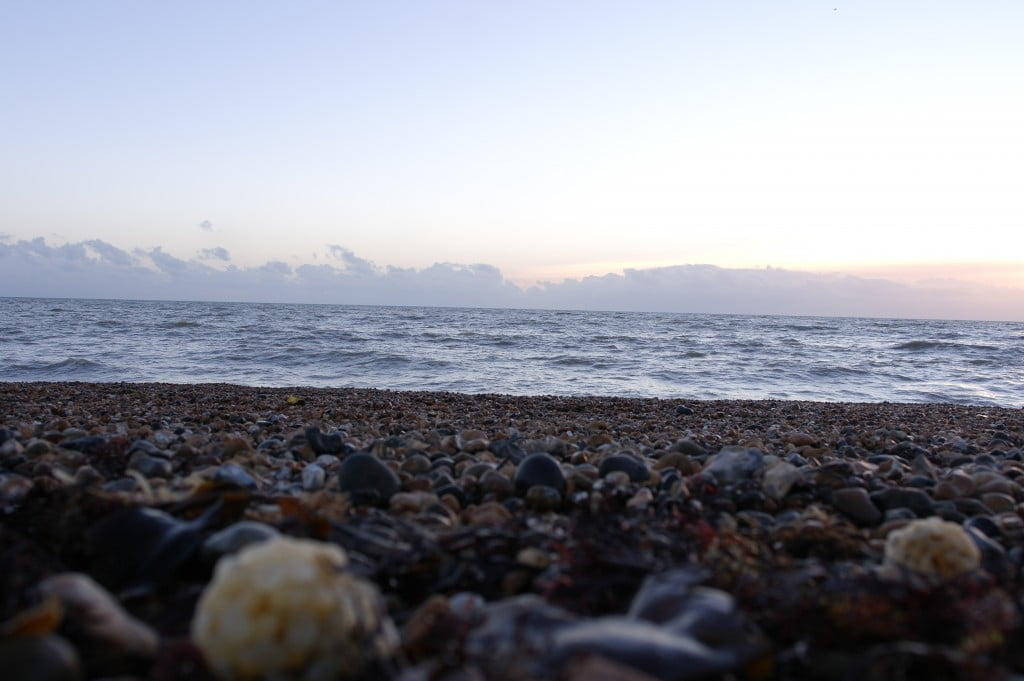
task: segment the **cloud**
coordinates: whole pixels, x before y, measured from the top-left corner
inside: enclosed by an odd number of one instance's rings
[[[211,221],[207,220],[203,220],[199,225],[200,229],[204,231],[211,232],[213,231],[213,225]]]
[[[200,260],[220,260],[226,262],[230,260],[230,255],[227,249],[220,247],[216,247],[214,248],[202,249],[197,256]]]
[[[712,313],[1024,320],[1024,291],[948,279],[914,283],[836,273],[815,273],[775,268],[732,269],[703,264],[637,269],[521,288],[507,281],[499,269],[489,264],[436,263],[423,269],[380,266],[339,245],[328,246],[329,262],[295,266],[274,260],[255,267],[212,267],[203,261],[227,262],[230,254],[223,248],[204,249],[193,259],[183,260],[158,247],[127,252],[101,240],[51,245],[42,238],[0,242],[0,295],[20,296],[214,300],[236,301],[654,311]]]

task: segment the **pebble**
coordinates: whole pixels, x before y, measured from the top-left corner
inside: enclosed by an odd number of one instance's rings
[[[642,483],[647,481],[650,474],[647,465],[642,461],[636,457],[625,454],[617,454],[604,458],[601,462],[599,468],[599,475],[603,477],[613,471],[621,471],[627,474],[631,482]]]
[[[562,503],[562,496],[559,490],[547,485],[538,484],[530,486],[525,495],[525,500],[527,507],[537,511],[548,511],[558,509]]]
[[[863,526],[873,526],[882,521],[882,513],[872,501],[868,493],[865,489],[857,487],[850,487],[833,491],[832,496],[832,502],[837,509],[848,516],[857,524]]]
[[[905,569],[925,575],[945,579],[977,569],[981,561],[981,553],[970,535],[959,525],[933,517],[925,519],[912,521],[900,529],[890,532],[885,542],[884,567],[891,571]]]
[[[314,462],[305,466],[302,471],[301,478],[303,490],[309,492],[320,490],[324,486],[326,478],[326,470]]]
[[[713,475],[716,480],[723,482],[735,482],[751,477],[764,466],[764,455],[758,449],[739,446],[727,446],[714,455],[704,466],[703,473]]]
[[[258,483],[246,469],[237,464],[230,463],[219,466],[214,473],[212,480],[217,483],[234,485],[245,488],[254,490],[258,488]]]
[[[543,452],[539,452],[527,456],[517,467],[514,482],[517,493],[524,494],[532,487],[540,485],[555,489],[559,494],[566,490],[566,480],[558,461],[548,454]]]
[[[802,479],[803,475],[799,468],[785,461],[779,461],[769,466],[765,471],[762,488],[766,496],[776,501],[781,501],[789,492],[796,483]]]
[[[277,537],[280,533],[276,528],[261,522],[246,520],[242,520],[212,534],[203,541],[201,548],[201,556],[205,562],[214,563],[223,556],[233,554],[247,546]]]
[[[213,578],[198,601],[191,627],[192,638],[204,654],[212,670],[224,679],[296,678],[327,679],[355,676],[371,668],[373,663],[390,658],[398,648],[398,632],[386,614],[383,600],[375,585],[347,572],[348,556],[337,546],[309,540],[278,537],[249,547],[218,561]]]
[[[129,614],[112,595],[87,575],[80,573],[62,573],[47,578],[40,583],[39,588],[42,595],[55,597],[63,606],[66,620],[85,638],[95,654],[94,648],[100,646],[112,652],[106,654],[127,657],[152,658],[156,655],[159,639],[157,632],[149,625]]]
[[[338,472],[338,486],[340,491],[349,493],[354,503],[366,505],[385,505],[393,494],[399,491],[401,486],[398,477],[376,457],[367,453],[355,453],[348,456],[343,460]]]
[[[0,665],[5,681],[79,681],[84,678],[84,673],[79,655],[74,646],[61,636],[51,634],[42,636],[13,636],[0,639]]]

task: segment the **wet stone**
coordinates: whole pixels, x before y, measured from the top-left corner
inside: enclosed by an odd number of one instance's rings
[[[350,493],[353,503],[369,505],[385,505],[392,495],[399,491],[401,486],[398,478],[386,465],[373,455],[366,453],[357,453],[347,456],[343,461],[338,472],[339,491]]]
[[[308,492],[320,490],[324,485],[326,478],[326,471],[319,465],[314,463],[306,465],[302,472],[301,477],[303,490]]]
[[[491,470],[484,473],[479,480],[479,488],[484,495],[493,495],[499,499],[503,499],[514,494],[515,490],[515,486],[511,480],[506,476],[494,470]]]
[[[137,471],[147,478],[170,478],[173,474],[173,466],[172,462],[165,458],[157,457],[140,452],[135,452],[129,461],[128,468]]]
[[[64,638],[53,634],[42,636],[14,636],[0,639],[0,665],[5,681],[78,681],[84,678],[81,661],[75,648]]]
[[[202,544],[201,553],[203,560],[209,563],[214,563],[222,556],[236,553],[242,548],[249,545],[270,539],[279,535],[278,530],[264,523],[254,521],[242,520],[209,536]]]
[[[601,462],[599,469],[599,475],[603,477],[609,473],[615,471],[620,471],[627,474],[631,482],[642,483],[647,481],[649,476],[649,471],[647,465],[642,461],[636,457],[625,454],[617,454],[605,458]]]
[[[318,427],[308,427],[305,432],[306,441],[315,454],[338,454],[343,452],[345,443],[344,440],[345,433],[341,431],[329,434],[322,433]]]
[[[727,446],[714,455],[704,467],[703,472],[713,474],[716,480],[723,482],[734,482],[752,477],[759,470],[764,466],[764,455],[757,449],[738,446]]]
[[[255,490],[258,486],[257,482],[247,470],[238,464],[225,464],[218,467],[213,476],[213,481],[222,484],[228,484]]]
[[[881,510],[888,510],[896,508],[907,508],[918,517],[926,517],[934,513],[934,500],[925,492],[916,488],[893,487],[869,495],[871,499]]]
[[[762,488],[766,496],[778,502],[785,497],[796,483],[802,479],[803,474],[796,466],[784,461],[774,463],[765,471]]]
[[[848,516],[858,525],[871,526],[878,524],[882,519],[882,514],[872,501],[867,491],[863,488],[852,487],[833,491],[832,497],[833,505],[840,511]]]
[[[565,491],[566,481],[560,465],[556,459],[546,453],[538,452],[528,456],[518,465],[514,481],[517,493],[523,494],[533,486],[542,485],[555,489],[559,494]]]
[[[525,500],[527,507],[537,511],[549,511],[558,509],[561,505],[562,501],[561,493],[556,489],[547,485],[533,485],[527,491],[525,495]]]

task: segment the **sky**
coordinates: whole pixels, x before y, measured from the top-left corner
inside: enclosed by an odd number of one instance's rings
[[[53,1],[0,4],[0,280],[0,294],[558,307],[1024,320],[1024,50],[1020,42],[1024,2],[915,1],[519,2],[143,2]]]

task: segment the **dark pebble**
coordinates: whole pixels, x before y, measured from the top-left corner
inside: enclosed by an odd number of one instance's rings
[[[345,457],[339,469],[338,474],[340,491],[349,493],[354,503],[364,505],[384,505],[400,488],[400,482],[397,476],[377,458],[368,453],[356,453]]]
[[[625,454],[617,454],[606,458],[601,463],[599,469],[599,474],[602,478],[612,471],[621,471],[627,473],[632,482],[642,483],[647,481],[649,477],[649,471],[647,465],[635,457]]]
[[[881,510],[888,510],[903,507],[908,509],[918,517],[923,518],[934,514],[934,502],[928,494],[920,489],[895,487],[870,494],[871,499]]]
[[[527,456],[518,466],[514,480],[517,493],[524,494],[530,488],[536,485],[544,485],[555,489],[560,493],[564,493],[566,486],[566,481],[558,461],[547,453],[539,452]]]
[[[338,454],[342,452],[344,448],[344,433],[338,432],[327,434],[322,433],[317,427],[308,427],[305,432],[306,441],[316,454]]]

